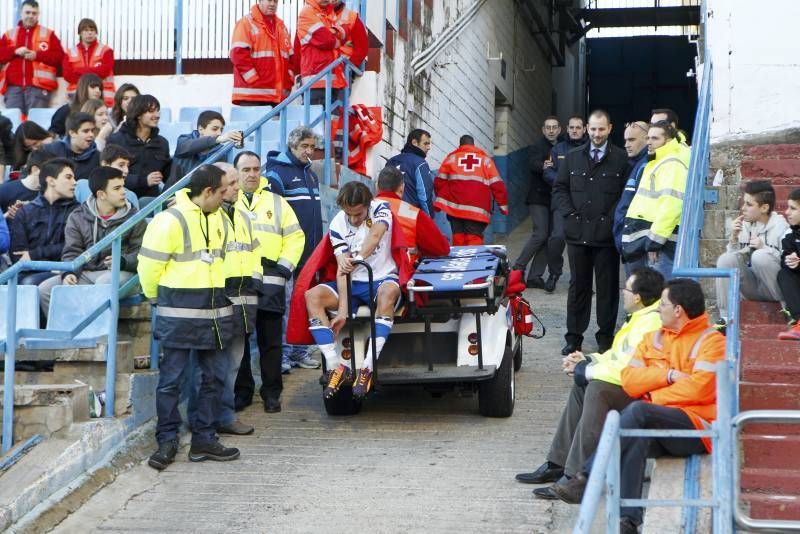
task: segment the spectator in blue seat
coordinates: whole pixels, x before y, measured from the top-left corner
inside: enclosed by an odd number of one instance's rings
[[[21,207],[13,219],[11,226],[11,257],[13,262],[30,260],[37,261],[60,261],[65,240],[65,229],[68,216],[79,205],[74,201],[75,178],[73,162],[63,158],[54,158],[43,165],[39,176],[41,193],[31,202]],[[37,285],[53,275],[50,271],[44,272],[21,272],[19,276],[20,284]]]
[[[29,156],[24,175],[22,178],[12,181],[0,185],[0,207],[6,219],[11,220],[22,206],[36,198],[39,194],[40,185],[39,180],[40,170],[43,164],[49,160],[54,159],[52,155],[42,149],[35,151]]]
[[[159,135],[158,123],[160,118],[160,103],[153,95],[138,95],[132,100],[128,107],[126,119],[118,131],[109,136],[108,143],[118,145],[127,150],[132,157],[130,164],[130,171],[126,179],[126,187],[137,195],[142,206],[159,195],[164,181],[170,175],[171,161],[169,143],[163,136]]]
[[[31,153],[45,145],[55,141],[55,136],[33,121],[24,121],[16,130],[14,134],[13,159],[12,170],[20,170],[24,168]]]
[[[123,172],[111,167],[99,167],[92,172],[89,178],[89,187],[93,195],[72,212],[67,220],[65,230],[65,241],[60,261],[72,261],[115,230],[138,212],[126,198]],[[56,285],[97,284],[107,284],[111,282],[111,248],[110,246],[74,272],[67,272],[50,277],[40,285],[40,301],[42,312],[47,315],[52,290]],[[122,254],[120,262],[120,285],[135,275],[138,262],[137,257],[142,241],[146,225],[145,221],[140,221],[122,238]]]
[[[66,122],[67,135],[55,142],[46,145],[44,149],[56,157],[70,159],[74,165],[76,179],[88,179],[89,174],[99,166],[99,152],[95,143],[95,121],[93,116],[87,113],[77,112],[69,115]]]
[[[231,131],[224,133],[225,121],[222,115],[215,111],[207,110],[200,113],[197,122],[197,129],[188,134],[183,134],[178,137],[169,180],[166,187],[170,187],[203,162],[214,148],[227,142],[233,142],[240,146],[243,141],[242,131]]]
[[[100,167],[109,167],[120,170],[124,178],[127,178],[131,156],[125,149],[116,145],[108,145],[100,152]],[[83,203],[93,195],[90,189],[89,180],[83,179],[77,182],[75,193],[75,200],[79,203]],[[134,208],[139,209],[139,201],[135,194],[125,188],[125,195],[127,200]]]

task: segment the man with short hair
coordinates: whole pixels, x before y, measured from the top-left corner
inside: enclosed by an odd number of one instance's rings
[[[429,216],[433,216],[433,175],[425,159],[431,148],[431,136],[428,131],[421,129],[414,129],[408,134],[406,142],[400,154],[394,156],[387,161],[387,165],[395,167],[403,173],[405,185],[402,200],[422,210]]]
[[[0,207],[6,219],[12,220],[20,208],[26,203],[34,199],[38,196],[40,190],[39,173],[44,163],[54,158],[51,154],[40,148],[34,151],[29,155],[22,178],[4,183],[0,186]]]
[[[130,154],[123,148],[117,145],[109,144],[100,152],[100,167],[107,167],[119,170],[122,174],[123,178],[127,178],[129,170],[129,165],[132,158]],[[75,200],[79,203],[84,203],[88,199],[93,196],[87,179],[77,180],[75,195]],[[125,193],[126,198],[133,208],[139,209],[139,201],[137,196],[131,191],[126,188]]]
[[[625,216],[638,187],[644,168],[648,162],[648,154],[647,137],[650,125],[642,121],[636,121],[626,125],[624,135],[626,152],[628,156],[629,168],[625,187],[615,210],[613,231],[616,247],[623,260],[625,271],[627,277],[635,269],[646,265],[646,259],[636,262],[627,262],[622,254],[622,235]]]
[[[410,260],[414,264],[417,258],[448,256],[450,248],[447,238],[443,235],[434,222],[425,212],[403,200],[405,185],[405,176],[399,169],[388,164],[378,175],[377,186],[378,191],[377,199],[388,203],[395,220],[401,227],[406,238]]]
[[[492,159],[482,150],[475,145],[474,137],[464,134],[459,141],[459,148],[447,155],[442,163],[434,183],[436,197],[434,208],[445,212],[451,225],[453,245],[483,245],[483,234],[490,221],[492,213],[492,197],[497,203],[502,214],[508,215],[508,200],[506,187]]]
[[[638,187],[625,216],[622,238],[622,254],[627,262],[634,262],[640,265],[645,261],[659,271],[667,279],[671,278],[677,243],[679,225],[682,213],[684,193],[688,176],[688,155],[681,147],[676,137],[678,132],[668,123],[663,121],[650,126],[647,138],[648,162],[644,168]]]
[[[67,136],[42,147],[55,157],[66,158],[74,162],[76,179],[88,179],[91,172],[100,166],[100,157],[95,140],[95,121],[93,116],[87,113],[79,112],[70,114],[67,118],[66,123]]]
[[[35,0],[24,0],[20,5],[20,19],[16,27],[6,32],[0,39],[0,62],[3,66],[0,72],[0,93],[4,94],[5,106],[11,108],[18,108],[26,115],[31,108],[44,108],[49,107],[51,95],[58,89],[57,68],[61,64],[64,52],[60,41],[53,30],[39,25],[39,3]]]
[[[596,353],[587,356],[580,352],[572,353],[563,359],[564,371],[575,379],[567,404],[562,414],[545,461],[535,472],[518,474],[515,479],[524,483],[538,484],[557,482],[554,486],[539,488],[534,491],[535,497],[543,499],[559,499],[557,491],[564,485],[577,486],[585,483],[585,478],[581,478],[585,462],[594,452],[601,435],[607,413],[612,410],[621,410],[634,400],[625,393],[621,386],[621,373],[646,333],[654,331],[661,327],[661,320],[657,309],[664,283],[663,277],[655,270],[646,267],[636,270],[627,278],[623,291],[623,302],[628,318],[616,334],[611,348],[602,354]]]
[[[677,132],[676,138],[681,145],[684,152],[684,158],[688,161],[690,154],[689,140],[686,133],[679,129],[678,122],[678,115],[674,110],[667,108],[655,108],[651,112],[650,124],[655,124],[662,121],[668,122]]]
[[[233,74],[234,83],[231,102],[236,105],[258,105],[279,104],[291,93],[295,76],[298,72],[297,63],[289,33],[283,21],[276,14],[280,0],[259,0],[251,7],[250,12],[237,22],[233,32],[230,57],[234,67]]]
[[[199,114],[197,121],[197,129],[187,134],[183,134],[178,137],[174,154],[170,177],[165,187],[170,187],[186,175],[190,171],[201,164],[209,155],[211,151],[219,145],[229,142],[241,144],[243,140],[242,131],[234,130],[223,133],[225,125],[225,119],[218,111],[206,110]]]
[[[160,341],[164,353],[159,368],[159,381],[156,391],[156,407],[157,415],[156,438],[160,448],[149,457],[149,466],[161,471],[173,462],[179,446],[178,435],[182,420],[178,409],[182,380],[191,350],[195,351],[203,375],[197,398],[197,416],[192,429],[192,442],[189,454],[189,461],[225,461],[239,459],[239,449],[225,447],[219,442],[215,430],[214,407],[218,404],[225,377],[226,359],[224,352],[232,337],[234,309],[225,292],[224,252],[230,237],[230,229],[220,208],[228,189],[223,182],[224,171],[211,165],[203,165],[194,174],[188,189],[177,192],[175,206],[157,214],[147,227],[138,259],[138,271],[144,295],[156,305],[155,338]]]
[[[590,142],[580,148],[567,153],[559,171],[553,190],[553,201],[556,208],[564,217],[564,227],[570,265],[570,282],[567,305],[567,323],[566,344],[562,349],[562,356],[581,350],[583,335],[589,324],[594,280],[596,280],[596,315],[599,329],[596,334],[599,352],[605,352],[612,344],[619,303],[619,255],[614,245],[613,232],[613,213],[624,186],[627,158],[624,151],[610,143],[609,136],[613,128],[608,114],[605,110],[596,110],[589,115],[588,128]]]
[[[99,167],[90,174],[88,182],[92,196],[72,212],[67,219],[65,230],[65,241],[60,261],[72,261],[108,235],[136,214],[137,210],[126,198],[123,173],[117,169],[109,167]],[[65,272],[45,280],[40,286],[40,305],[43,313],[47,316],[52,289],[59,284],[72,285],[110,284],[111,280],[111,253],[110,246],[73,272]],[[137,258],[146,226],[145,221],[141,221],[122,237],[122,254],[120,260],[120,286],[135,275],[138,262]]]
[[[291,280],[304,249],[305,240],[301,226],[288,200],[269,190],[267,179],[260,176],[260,160],[254,152],[244,151],[236,155],[234,162],[237,171],[240,191],[234,206],[239,212],[247,214],[252,222],[258,246],[256,250],[263,279],[261,295],[258,300],[256,319],[256,336],[260,359],[262,386],[260,393],[266,414],[281,412],[280,396],[283,388],[281,373],[283,355],[289,356],[291,347],[282,347],[287,317],[286,304],[291,292]],[[239,407],[249,405],[253,396],[255,386],[249,359],[244,358],[236,382],[236,402]],[[308,356],[307,349],[303,347],[302,355],[297,358],[298,365],[307,368],[318,368],[320,363]]]

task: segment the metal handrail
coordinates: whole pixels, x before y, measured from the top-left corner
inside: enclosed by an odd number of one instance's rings
[[[734,520],[738,526],[749,531],[758,530],[774,532],[800,532],[800,520],[768,520],[751,518],[740,507],[741,488],[740,483],[740,470],[737,464],[733,470],[734,503],[733,512]],[[745,424],[755,422],[763,422],[785,424],[800,424],[800,411],[794,410],[751,410],[739,414],[732,419],[732,452],[734,461],[738,464],[740,459],[738,440],[739,433]]]
[[[96,256],[110,245],[112,249],[111,288],[119,287],[119,279],[122,237],[141,221],[161,209],[162,204],[178,191],[188,185],[198,166],[191,170],[180,180],[165,190],[155,199],[108,235],[70,262],[38,261],[19,261],[0,275],[0,284],[8,283],[8,297],[5,310],[7,319],[6,328],[3,407],[2,444],[1,454],[11,449],[13,438],[13,402],[16,355],[19,336],[16,325],[16,291],[19,273],[23,271],[51,271],[74,272]],[[352,72],[361,76],[362,70],[355,66],[345,57],[340,57],[310,79],[283,101],[253,123],[245,130],[244,135],[256,134],[257,150],[261,150],[261,125],[278,115],[281,123],[280,133],[283,147],[285,147],[287,123],[285,110],[290,103],[309,93],[313,85],[324,79],[325,84],[325,100],[323,110],[319,117],[311,121],[309,100],[304,98],[304,122],[313,125],[324,119],[324,183],[328,186],[332,174],[331,153],[331,123],[333,110],[340,107],[349,111],[349,84],[341,101],[332,101],[333,71],[341,65],[348,80]],[[110,296],[110,322],[106,356],[106,416],[113,417],[115,400],[117,326],[119,315],[119,291]],[[228,142],[213,151],[200,165],[215,163],[226,156],[235,148],[233,142]],[[158,368],[157,347],[154,342],[151,347],[151,368]],[[348,143],[344,142],[342,157],[346,167],[348,159]],[[348,128],[348,113],[344,113],[344,128]],[[131,287],[134,282],[129,281],[124,287]],[[109,306],[108,300],[101,306]]]

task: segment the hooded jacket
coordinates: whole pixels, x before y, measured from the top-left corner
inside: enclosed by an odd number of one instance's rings
[[[426,160],[426,153],[419,148],[410,144],[406,144],[400,154],[396,155],[387,161],[387,166],[394,166],[402,172],[404,177],[405,188],[402,200],[422,210],[429,216],[433,216],[433,183],[434,177]]]
[[[213,149],[218,146],[215,136],[201,136],[197,129],[188,134],[183,134],[178,137],[176,143],[176,149],[173,157],[170,176],[166,183],[165,188],[169,187],[181,179],[190,171],[201,164],[210,154]]]
[[[319,187],[319,181],[316,175],[311,169],[311,162],[303,163],[288,149],[284,152],[271,151],[268,155],[265,167],[265,176],[269,181],[270,191],[284,197],[291,207],[296,216],[305,236],[305,242],[303,252],[295,272],[299,271],[323,236]]]
[[[56,141],[42,146],[43,150],[53,155],[54,157],[65,158],[71,161],[75,164],[75,176],[76,180],[87,179],[92,170],[100,166],[100,155],[94,140],[87,150],[79,154],[76,153],[72,150],[69,136],[66,136]]]
[[[127,150],[131,155],[129,173],[125,180],[125,187],[134,192],[139,198],[146,197],[156,197],[160,192],[158,185],[148,186],[147,177],[151,172],[160,171],[166,181],[170,175],[171,163],[169,144],[165,138],[159,135],[158,127],[152,129],[150,137],[147,141],[142,141],[137,137],[135,127],[131,125],[130,121],[125,121],[118,130],[109,136],[106,144],[116,144]]]
[[[97,214],[96,197],[90,197],[70,214],[67,220],[65,230],[65,241],[61,257],[61,261],[72,261],[112,232],[135,214],[137,210],[126,201],[126,206],[117,210],[109,219],[103,219]],[[138,264],[137,256],[141,245],[143,236],[147,225],[144,221],[140,221],[122,238],[122,253],[120,269],[129,272],[135,272]],[[111,245],[74,272],[78,277],[81,271],[100,271],[109,269],[103,264],[103,258],[111,254]]]
[[[11,224],[11,252],[29,251],[31,260],[54,261],[60,261],[65,240],[65,228],[68,216],[78,205],[73,198],[59,199],[52,204],[41,194],[32,201],[24,206],[18,211]],[[13,262],[18,261],[19,256],[11,255]]]
[[[752,253],[749,244],[751,237],[760,237],[764,242],[764,250],[767,250],[777,260],[782,259],[782,242],[784,237],[791,228],[785,218],[778,212],[772,211],[769,219],[766,224],[759,222],[744,222],[737,243],[728,243],[726,248],[728,252],[748,255]]]

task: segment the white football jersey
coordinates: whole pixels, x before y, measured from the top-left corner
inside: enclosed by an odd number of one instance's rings
[[[359,227],[353,227],[349,222],[345,212],[341,210],[334,217],[329,227],[330,239],[336,255],[344,253],[360,254],[363,243],[371,227],[376,224],[385,224],[387,228],[374,252],[365,260],[373,270],[373,280],[379,280],[389,277],[397,278],[398,274],[397,267],[391,253],[392,215],[388,203],[373,199],[370,204],[368,218]],[[352,274],[352,281],[368,281],[367,271],[362,267],[355,270]]]

